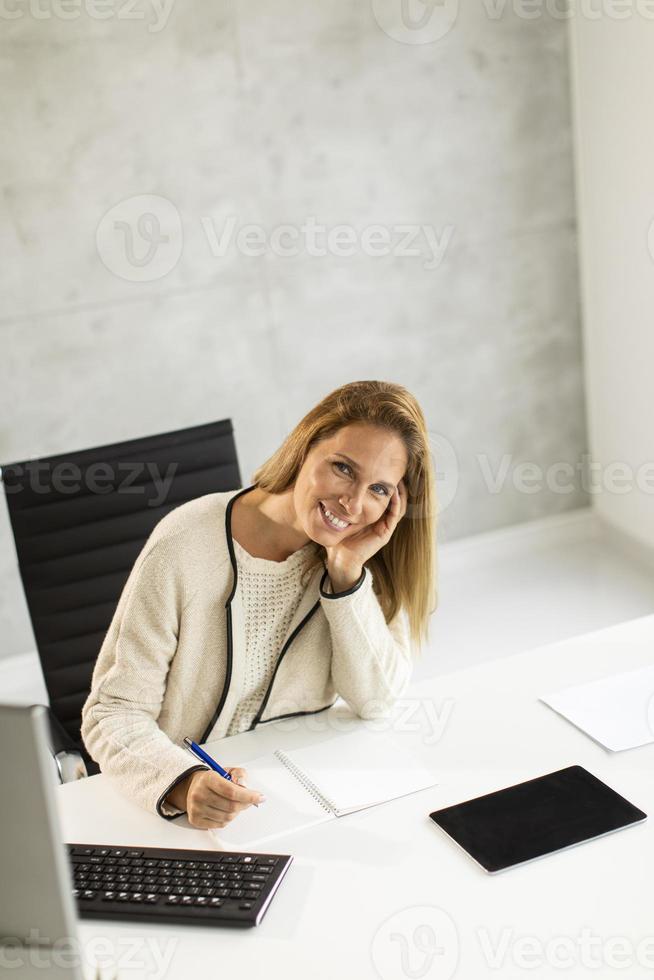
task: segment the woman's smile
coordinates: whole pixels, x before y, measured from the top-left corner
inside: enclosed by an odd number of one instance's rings
[[[319,500],[318,508],[320,512],[323,523],[332,531],[341,532],[345,530],[349,527],[351,522],[346,522],[342,521],[335,515]]]

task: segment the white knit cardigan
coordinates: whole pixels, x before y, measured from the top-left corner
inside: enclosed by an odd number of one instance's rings
[[[91,756],[130,799],[170,820],[182,812],[163,800],[175,785],[190,772],[208,767],[194,764],[181,743],[185,735],[200,743],[225,736],[238,701],[244,663],[244,622],[231,529],[232,501],[255,488],[206,495],[177,507],[157,524],[138,557],[126,583],[94,668],[91,691],[82,711],[82,737]],[[344,593],[327,592],[327,573],[322,563],[311,576],[280,651],[270,683],[252,725],[327,709],[339,694],[361,718],[385,715],[409,683],[413,660],[406,613],[402,611],[387,625],[373,588],[371,571],[365,567],[359,582]]]

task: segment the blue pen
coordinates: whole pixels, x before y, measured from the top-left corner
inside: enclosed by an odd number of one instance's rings
[[[191,739],[186,736],[183,740],[186,747],[198,758],[228,781],[232,781],[232,776]]]
[[[199,746],[189,737],[185,737],[183,741],[188,750],[197,758],[219,774],[228,781],[233,781],[231,774],[226,771],[222,766],[213,759]],[[259,803],[254,804],[258,809]]]

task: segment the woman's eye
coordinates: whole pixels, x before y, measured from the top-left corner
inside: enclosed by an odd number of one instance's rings
[[[380,496],[388,496],[388,492],[384,486],[380,485],[374,485],[373,488],[375,495]],[[351,472],[351,467],[347,464],[341,461],[337,461],[332,464],[337,468],[337,469],[341,467],[350,472]],[[339,473],[344,471],[339,469]]]

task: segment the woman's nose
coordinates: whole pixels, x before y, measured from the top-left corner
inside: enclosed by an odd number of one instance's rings
[[[361,513],[363,506],[363,491],[342,496],[339,501],[345,512],[351,517],[355,517]]]

